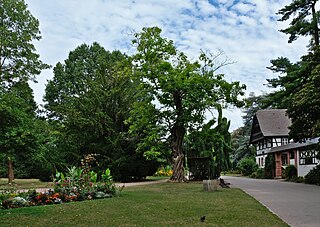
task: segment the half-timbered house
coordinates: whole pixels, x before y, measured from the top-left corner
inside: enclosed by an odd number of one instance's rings
[[[295,165],[298,172],[298,176],[304,176],[320,162],[316,158],[317,151],[316,146],[319,140],[317,139],[306,140],[300,143],[295,143],[289,140],[289,126],[291,125],[291,121],[287,115],[285,109],[271,109],[267,110],[258,110],[253,119],[251,134],[250,139],[250,143],[256,145],[257,150],[256,159],[257,164],[262,168],[265,166],[265,160],[268,154],[274,154],[275,160],[275,178],[282,178],[283,170],[289,165]]]

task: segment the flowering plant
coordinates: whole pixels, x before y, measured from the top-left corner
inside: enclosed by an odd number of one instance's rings
[[[99,178],[98,174],[92,171],[90,172],[86,172],[81,169],[73,167],[68,169],[68,173],[64,174],[57,171],[54,180],[54,188],[55,189],[40,193],[35,190],[31,190],[26,193],[22,193],[14,194],[10,193],[4,194],[0,192],[0,201],[1,207],[6,209],[9,208],[25,207],[39,205],[44,205],[57,204],[65,202],[80,201],[90,199],[109,198],[116,194],[116,188],[109,169],[105,170],[103,174]],[[101,179],[99,182],[98,179]]]

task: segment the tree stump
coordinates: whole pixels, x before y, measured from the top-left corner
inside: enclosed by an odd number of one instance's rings
[[[211,191],[217,191],[218,185],[219,184],[218,180],[203,180],[203,190],[206,191],[210,192]]]

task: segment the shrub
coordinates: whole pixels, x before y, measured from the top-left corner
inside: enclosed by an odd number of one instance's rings
[[[264,169],[263,168],[259,168],[249,176],[251,177],[249,178],[253,178],[260,179],[264,178]]]
[[[320,165],[318,165],[312,169],[305,177],[305,183],[309,184],[313,184],[320,185]]]
[[[289,180],[290,180],[295,177],[297,177],[297,170],[295,166],[294,165],[290,165],[286,167],[284,171],[285,178]]]
[[[113,178],[109,169],[107,169],[100,175],[92,171],[75,167],[68,168],[68,172],[64,174],[57,171],[54,180],[54,190],[50,190],[45,193],[40,193],[33,190],[26,192],[15,194],[9,191],[0,191],[0,207],[7,209],[28,206],[42,205],[59,204],[63,202],[80,201],[88,199],[94,199],[109,198],[116,194],[116,187],[113,182]]]
[[[165,167],[160,167],[154,175],[155,176],[169,176],[171,177],[173,173],[172,167],[168,165]]]
[[[244,176],[248,176],[250,175],[258,169],[258,166],[255,161],[251,158],[244,158],[246,159],[242,159],[238,164],[238,166],[237,166]]]
[[[262,168],[258,168],[258,170],[256,172],[256,177],[257,179],[261,179],[264,178],[264,174],[265,170]]]
[[[294,177],[289,181],[293,182],[300,183],[305,183],[305,181],[304,177],[298,176],[300,177]]]
[[[275,175],[274,172],[275,174],[275,161],[274,154],[269,153],[266,158],[265,160],[264,177],[266,179],[273,179]]]

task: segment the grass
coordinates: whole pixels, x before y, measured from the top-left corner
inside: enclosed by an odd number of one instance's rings
[[[43,206],[24,208],[20,208],[9,210],[0,210],[0,220],[1,226],[113,226],[288,226],[282,221],[254,199],[239,189],[220,189],[216,192],[203,192],[201,183],[163,183],[159,184],[125,188],[122,192],[121,196],[109,199],[96,200],[62,204],[58,205]],[[206,215],[206,222],[200,222],[200,217]]]
[[[3,189],[10,189],[14,190],[27,189],[46,188],[51,188],[52,186],[52,182],[41,182],[40,180],[36,179],[15,179],[13,183],[14,184],[9,185],[8,183],[8,179],[6,178],[0,178],[0,190]]]

